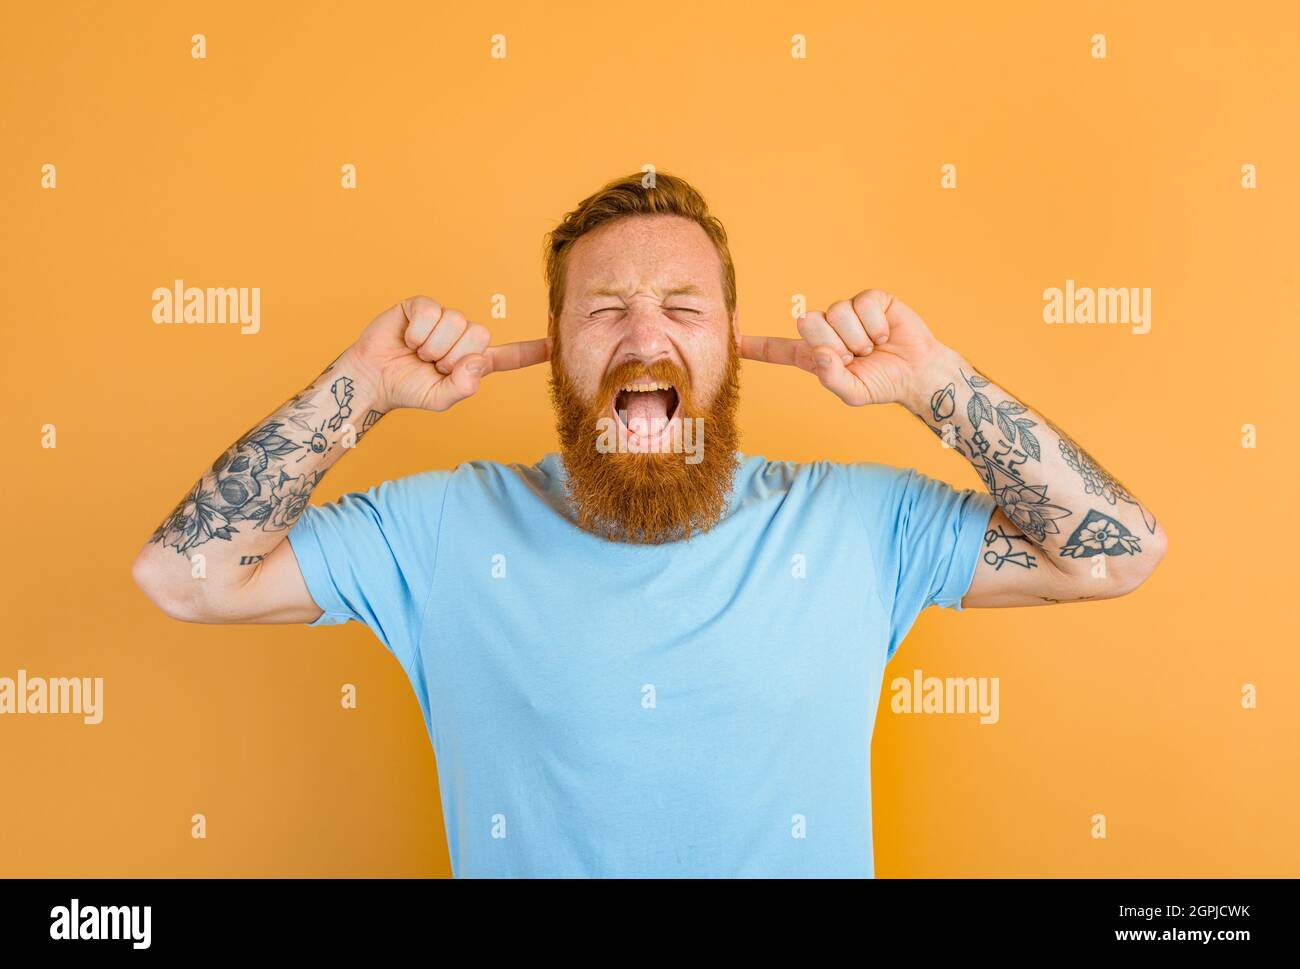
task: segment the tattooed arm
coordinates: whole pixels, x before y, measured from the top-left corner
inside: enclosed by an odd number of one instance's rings
[[[954,351],[943,349],[921,370],[920,392],[901,401],[949,447],[970,461],[997,504],[986,531],[982,556],[970,588],[962,602],[965,607],[1030,605],[1112,597],[1132,591],[1153,572],[1168,544],[1163,528],[1137,498],[1046,416],[1016,399]]]
[[[308,386],[222,452],[155,531],[135,562],[134,573],[138,584],[154,603],[174,618],[211,622],[233,621],[308,622],[320,615],[307,590],[285,537],[304,510],[313,491],[327,470],[381,418],[385,407],[353,356],[345,352]]]
[[[1151,574],[1166,552],[1166,533],[1146,507],[1053,423],[981,374],[961,355],[939,342],[916,312],[884,290],[867,290],[799,319],[800,339],[739,336],[742,357],[793,366],[815,373],[824,386],[849,405],[900,403],[917,415],[947,445],[972,463],[998,506],[990,516],[982,556],[962,607],[1019,606],[1113,597],[1132,591]]]
[[[404,406],[441,412],[475,392],[486,373],[537,363],[548,357],[545,339],[489,348],[488,330],[426,297],[413,297],[379,315],[348,350],[338,357],[318,378],[223,451],[155,531],[136,559],[132,575],[150,600],[170,616],[187,621],[214,623],[252,622],[277,623],[314,621],[323,612],[310,597],[286,535],[303,512],[325,472],[389,410]]]

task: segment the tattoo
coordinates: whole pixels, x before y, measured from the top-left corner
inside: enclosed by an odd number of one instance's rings
[[[1090,596],[1081,596],[1066,600],[1063,600],[1047,596],[1038,596],[1042,601],[1055,604],[1066,602],[1082,600],[1090,600],[1095,598],[1095,596],[1088,595]]]
[[[1016,448],[1005,440],[999,440],[994,447],[1002,450],[994,450],[992,454],[988,455],[988,459],[1008,472],[1014,474],[1019,465],[1026,463],[1030,456],[1025,452]],[[987,452],[989,446],[982,432],[977,432],[976,438],[983,450]]]
[[[1038,424],[1024,415],[1029,408],[1010,398],[994,405],[983,389],[992,382],[977,371],[959,373],[972,394],[964,407],[972,433],[968,441],[950,420],[941,427],[927,424],[943,441],[970,459],[996,503],[1023,535],[1008,534],[1000,526],[986,533],[983,560],[999,570],[1008,562],[1027,569],[1036,567],[1036,560],[1029,550],[1016,551],[1014,541],[1043,546],[1048,535],[1062,532],[1057,522],[1074,514],[1069,508],[1050,502],[1047,484],[1033,484],[1027,479],[1024,468],[1042,464],[1041,444],[1032,429]],[[1106,555],[1140,554],[1140,541],[1119,521],[1093,508],[1060,548],[1060,556],[1076,558]],[[1113,506],[1120,500],[1138,506],[1149,529],[1154,535],[1155,521],[1129,492],[1051,421],[1042,419],[1060,437],[1059,448],[1065,463],[1084,479],[1086,493],[1098,495]],[[932,394],[929,407],[936,424],[957,411],[954,382]]]
[[[972,433],[968,442],[951,422],[942,428],[927,426],[947,443],[967,455],[1000,508],[1025,535],[1009,536],[999,528],[984,535],[985,547],[1001,542],[1006,548],[985,550],[984,561],[1001,570],[1006,561],[1032,568],[1021,556],[1031,558],[1027,551],[1016,554],[1011,543],[1016,537],[1042,546],[1048,535],[1061,535],[1059,520],[1074,514],[1069,508],[1049,501],[1047,484],[1031,484],[1024,475],[1023,465],[1043,460],[1043,448],[1033,430],[1038,423],[1022,416],[1029,408],[1010,398],[995,405],[983,391],[992,381],[979,372],[958,371],[972,394],[965,407]],[[1139,540],[1121,522],[1092,509],[1061,547],[1061,556],[1086,559],[1092,555],[1137,555],[1142,550]],[[1125,488],[1053,422],[1044,418],[1060,439],[1062,459],[1083,479],[1087,494],[1097,494],[1111,505],[1120,500],[1138,506],[1149,531],[1156,532],[1156,521]],[[957,409],[953,383],[931,396],[930,411],[935,421]]]
[[[951,417],[955,409],[955,383],[949,383],[946,387],[935,392],[931,397],[930,404],[932,416],[935,421],[941,421]]]
[[[320,395],[318,381],[290,399],[274,416],[248,433],[216,458],[207,474],[199,480],[152,535],[149,542],[175,548],[180,555],[213,540],[230,541],[234,535],[257,529],[270,532],[289,530],[301,516],[325,470],[294,474],[290,468],[310,455],[321,456],[334,446],[324,431],[338,431],[351,413],[353,389],[351,378],[342,375],[330,384],[329,414],[315,423],[305,419],[320,410],[312,400]],[[240,565],[255,564],[263,555],[241,556]]]
[[[986,532],[984,543],[990,549],[983,554],[984,561],[993,566],[999,572],[1003,564],[1010,562],[1026,569],[1037,569],[1036,558],[1028,550],[1014,551],[1013,541],[1021,541],[1033,547],[1026,535],[1007,534],[1000,525]],[[999,542],[1005,543],[1005,551],[999,551],[990,547]]]
[[[972,377],[961,374],[972,390],[972,399],[968,402],[967,413],[972,427],[978,432],[981,421],[995,422],[1005,438],[1008,449],[1014,446],[1019,435],[1022,460],[1032,458],[1036,461],[1041,460],[1041,450],[1037,437],[1029,430],[1037,424],[1029,419],[1014,416],[1026,412],[1028,408],[1019,402],[1009,399],[992,407],[988,397],[977,389],[988,385],[991,381],[976,372]]]
[[[337,412],[328,419],[327,423],[330,430],[339,431],[347,417],[352,413],[350,405],[353,397],[353,387],[351,379],[347,377],[342,377],[331,385],[331,391],[337,405]]]
[[[363,420],[362,425],[355,440],[360,441],[363,436],[384,416],[386,412],[370,409]]]
[[[986,488],[1010,520],[1025,534],[1021,537],[1041,545],[1049,534],[1060,534],[1058,520],[1074,514],[1069,509],[1050,501],[1046,484],[1030,484],[1022,468],[1031,461],[1041,463],[1041,445],[1031,429],[1037,422],[1021,416],[1029,408],[1014,400],[1004,401],[995,406],[981,388],[989,386],[992,381],[976,371],[970,376],[959,370],[972,395],[965,409],[973,431],[969,440],[963,439],[959,428],[950,422],[941,427],[931,426],[931,430],[970,460],[979,474]],[[943,404],[951,384],[931,398],[931,416],[947,408],[936,408],[936,402]],[[997,552],[985,554],[990,564],[998,561]],[[990,440],[986,430],[995,438]]]
[[[290,421],[308,435],[303,454],[299,455],[295,463],[299,462],[310,454],[321,455],[327,453],[333,445],[323,432],[327,429],[337,431],[342,428],[346,419],[352,413],[350,405],[353,397],[353,388],[351,378],[343,377],[331,384],[330,389],[334,399],[335,411],[330,417],[322,419],[319,425],[314,427],[299,416],[290,417]],[[292,409],[296,411],[310,410],[314,408],[309,396],[305,401],[302,393],[292,400]]]
[[[1135,505],[1139,509],[1149,533],[1154,535],[1156,530],[1156,520],[1131,494],[1121,483],[1104,469],[1085,451],[1060,430],[1056,429],[1061,439],[1059,445],[1062,456],[1069,467],[1078,473],[1084,482],[1086,493],[1098,495],[1113,506],[1118,500]]]
[[[1141,553],[1139,540],[1119,521],[1093,509],[1087,515],[1062,548],[1059,555],[1074,558],[1091,557],[1104,554],[1110,556]]]
[[[229,541],[235,530],[231,526],[230,519],[221,511],[218,500],[213,492],[205,490],[201,480],[178,505],[151,537],[150,542],[175,547],[182,555],[191,548],[215,538]]]
[[[1047,485],[1031,485],[1019,483],[994,488],[990,491],[1009,519],[1040,545],[1048,534],[1058,534],[1060,530],[1055,521],[1073,514],[1067,508],[1047,502]]]

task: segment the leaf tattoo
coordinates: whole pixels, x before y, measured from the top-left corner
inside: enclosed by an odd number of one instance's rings
[[[996,416],[998,424],[1007,440],[1014,443],[1017,431],[1017,422],[1013,421],[1012,415],[1025,412],[1027,408],[1023,405],[1013,400],[1008,400],[999,403],[996,407]]]
[[[1036,425],[1034,421],[1024,418],[1017,418],[1014,422],[1020,433],[1020,439],[1021,449],[1035,460],[1041,460],[1041,448],[1037,438],[1029,429]]]
[[[968,417],[973,427],[978,431],[981,421],[996,423],[1007,443],[1014,447],[1019,439],[1020,449],[1036,461],[1041,461],[1041,447],[1037,438],[1030,430],[1037,423],[1028,418],[1015,416],[1027,412],[1027,406],[1010,399],[993,406],[986,394],[980,393],[978,388],[988,386],[990,382],[978,373],[968,376],[962,373],[963,378],[972,389],[972,396],[967,406]]]

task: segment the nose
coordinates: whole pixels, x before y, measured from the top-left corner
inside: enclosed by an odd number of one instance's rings
[[[658,307],[647,302],[635,301],[625,320],[626,329],[619,345],[619,362],[638,360],[647,365],[670,357],[671,345],[666,332],[664,319]]]

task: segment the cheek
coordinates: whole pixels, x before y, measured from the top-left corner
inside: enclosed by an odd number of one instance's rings
[[[720,386],[727,367],[728,349],[727,344],[710,341],[709,343],[690,348],[687,358],[694,392],[701,401],[709,401]]]
[[[561,362],[570,383],[583,398],[591,398],[598,390],[603,372],[601,365],[589,349],[577,353],[571,352],[566,344],[561,350]]]

